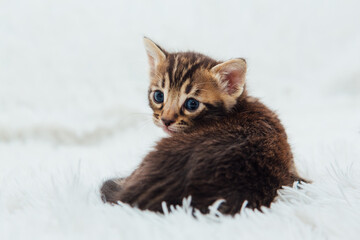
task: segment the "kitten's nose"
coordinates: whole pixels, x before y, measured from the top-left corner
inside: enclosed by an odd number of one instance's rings
[[[162,121],[166,127],[167,127],[174,123],[176,121],[172,120],[168,120],[163,118],[161,118]]]

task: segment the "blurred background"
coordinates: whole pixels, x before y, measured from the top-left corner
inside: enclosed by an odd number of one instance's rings
[[[212,0],[192,1],[173,1],[65,0],[57,1],[35,0],[0,0],[0,192],[6,204],[16,209],[26,201],[21,196],[28,191],[26,186],[21,188],[22,194],[14,192],[14,182],[28,182],[32,192],[36,190],[32,187],[51,177],[81,168],[89,188],[95,192],[103,179],[116,175],[129,174],[158,138],[166,135],[152,124],[147,100],[148,72],[147,60],[142,41],[143,36],[147,36],[169,51],[179,51],[194,50],[222,60],[237,57],[246,58],[248,63],[247,83],[250,94],[259,98],[279,114],[287,130],[295,155],[295,161],[304,175],[316,180],[321,177],[324,164],[335,159],[344,162],[359,162],[360,124],[360,2],[356,0],[350,1],[315,1],[311,0],[293,1],[216,1]]]

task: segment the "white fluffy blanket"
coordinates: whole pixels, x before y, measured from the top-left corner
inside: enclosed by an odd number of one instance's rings
[[[358,1],[329,1],[325,3],[312,1],[196,1],[89,1],[44,1],[6,0],[0,2],[0,239],[281,239],[360,239],[360,18]],[[147,35],[169,50],[195,49],[217,58],[246,57],[249,66],[248,77],[249,92],[277,111],[287,130],[298,168],[303,176],[314,181],[300,190],[296,186],[279,191],[279,196],[269,209],[264,208],[262,213],[244,208],[236,217],[215,217],[216,205],[210,215],[191,216],[186,199],[183,208],[177,208],[165,215],[141,211],[125,206],[111,206],[101,203],[98,189],[105,179],[116,176],[126,176],[132,171],[163,133],[152,124],[150,111],[147,105],[147,65],[142,43],[142,35]]]

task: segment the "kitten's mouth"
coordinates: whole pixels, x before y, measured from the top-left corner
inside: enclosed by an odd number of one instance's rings
[[[162,124],[158,121],[155,119],[154,121],[155,125],[156,125],[164,130],[164,132],[165,132],[170,135],[172,135],[177,132],[179,131],[176,129],[171,129],[163,124]],[[174,126],[170,126],[171,128]]]
[[[162,127],[163,129],[167,134],[171,135],[176,132],[171,130],[167,127],[165,126]]]

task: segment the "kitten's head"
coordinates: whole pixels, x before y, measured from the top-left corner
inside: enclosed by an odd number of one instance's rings
[[[153,110],[153,118],[156,125],[162,128],[168,133],[174,133],[188,131],[207,120],[208,119],[216,119],[224,116],[233,109],[239,97],[243,94],[245,85],[246,63],[244,59],[234,59],[223,62],[219,62],[199,53],[187,52],[168,53],[148,38],[144,38],[144,42],[150,66],[150,84],[148,97],[150,106]]]

